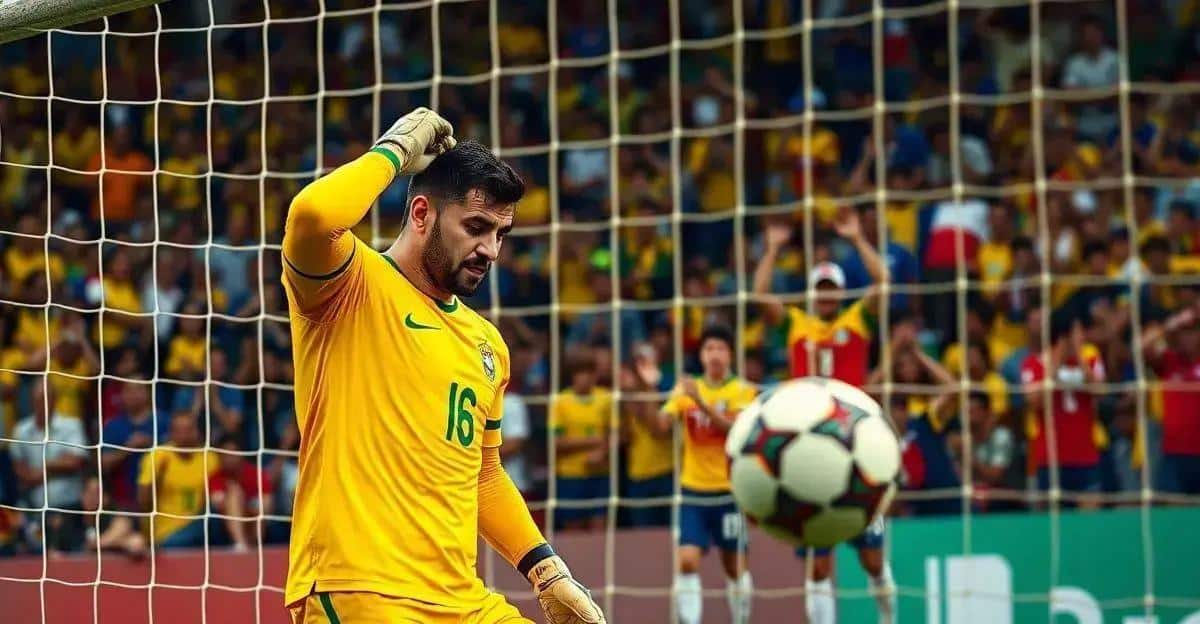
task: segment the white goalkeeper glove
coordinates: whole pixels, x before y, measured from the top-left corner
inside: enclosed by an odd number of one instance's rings
[[[435,112],[425,107],[419,107],[400,118],[378,139],[372,150],[389,158],[395,167],[397,174],[414,175],[424,170],[437,156],[454,147],[457,141],[453,138],[453,126]]]
[[[553,555],[540,560],[527,574],[545,615],[548,624],[605,624],[605,619],[599,607],[592,599],[589,591],[571,576],[570,572],[560,557]]]

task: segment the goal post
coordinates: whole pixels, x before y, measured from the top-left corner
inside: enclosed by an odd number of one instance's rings
[[[162,2],[161,0],[0,0],[0,44],[35,35],[48,30],[64,28],[79,23],[124,12]]]

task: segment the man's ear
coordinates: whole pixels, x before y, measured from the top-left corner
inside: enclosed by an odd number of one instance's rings
[[[408,222],[408,226],[420,233],[424,233],[431,227],[436,216],[436,212],[430,204],[428,196],[422,195],[415,195],[412,200],[409,207]]]

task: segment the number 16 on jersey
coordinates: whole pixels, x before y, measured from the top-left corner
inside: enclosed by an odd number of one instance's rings
[[[462,447],[469,447],[474,439],[475,431],[474,417],[470,410],[477,405],[477,399],[475,391],[467,386],[460,387],[458,382],[452,382],[449,391],[447,414],[447,423],[445,437],[447,441],[457,441]]]

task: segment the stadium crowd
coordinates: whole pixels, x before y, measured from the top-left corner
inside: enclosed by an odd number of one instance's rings
[[[613,482],[626,499],[672,493],[673,439],[646,425],[684,373],[697,371],[694,350],[705,326],[738,327],[743,375],[761,385],[787,379],[796,369],[787,320],[760,311],[758,292],[739,314],[738,297],[763,259],[764,289],[811,310],[804,294],[828,281],[852,303],[875,284],[857,238],[880,249],[889,273],[887,304],[831,325],[827,341],[866,340],[865,383],[880,396],[905,439],[904,488],[944,492],[904,501],[896,513],[961,513],[964,474],[974,479],[972,507],[981,512],[1037,506],[1054,460],[1067,504],[1136,503],[1138,490],[1200,494],[1200,386],[1200,327],[1200,95],[1170,87],[1200,80],[1200,12],[1195,3],[1129,2],[1128,105],[1117,98],[1120,65],[1111,4],[1043,3],[1039,41],[1032,41],[1029,8],[961,9],[958,32],[948,33],[945,13],[884,19],[877,73],[870,19],[812,31],[812,75],[806,77],[798,0],[746,0],[744,26],[768,34],[746,40],[742,68],[734,68],[733,43],[683,49],[675,72],[667,52],[622,60],[610,75],[611,36],[602,3],[560,3],[556,41],[548,41],[544,3],[502,3],[497,32],[501,68],[534,67],[492,79],[489,38],[458,34],[488,32],[487,3],[443,4],[441,52],[432,50],[429,8],[382,11],[376,33],[370,11],[328,16],[318,43],[314,5],[274,3],[266,42],[259,2],[215,3],[218,28],[147,37],[128,33],[208,24],[184,2],[113,18],[104,48],[96,32],[35,37],[0,47],[0,476],[0,553],[104,547],[141,554],[150,540],[164,547],[222,543],[245,549],[257,540],[286,541],[298,441],[291,391],[292,367],[278,247],[288,201],[312,176],[366,151],[380,125],[418,104],[433,104],[465,136],[498,146],[530,187],[501,260],[470,304],[493,313],[511,348],[513,369],[503,420],[507,467],[530,500],[544,500],[553,474]],[[628,51],[670,43],[667,9],[621,1],[615,45]],[[682,0],[680,37],[705,40],[730,34],[734,23],[727,4]],[[356,233],[380,245],[397,235],[405,189],[399,180]],[[870,14],[866,0],[813,1],[818,19]],[[621,524],[666,524],[667,507],[620,507]],[[571,423],[565,404],[593,400],[616,418]],[[1045,376],[1074,391],[1025,392]],[[834,375],[838,365],[813,358],[803,370]],[[437,66],[442,78],[433,103],[426,83]],[[326,0],[330,12],[374,4]],[[558,467],[546,465],[550,440],[559,446]],[[807,132],[800,116],[808,105],[818,114]],[[490,88],[500,89],[496,119],[489,111]],[[576,61],[546,72],[551,57]],[[673,160],[672,127],[684,128]],[[1029,103],[1036,79],[1046,98]],[[889,105],[876,119],[877,94]],[[951,108],[952,86],[965,97]]]

